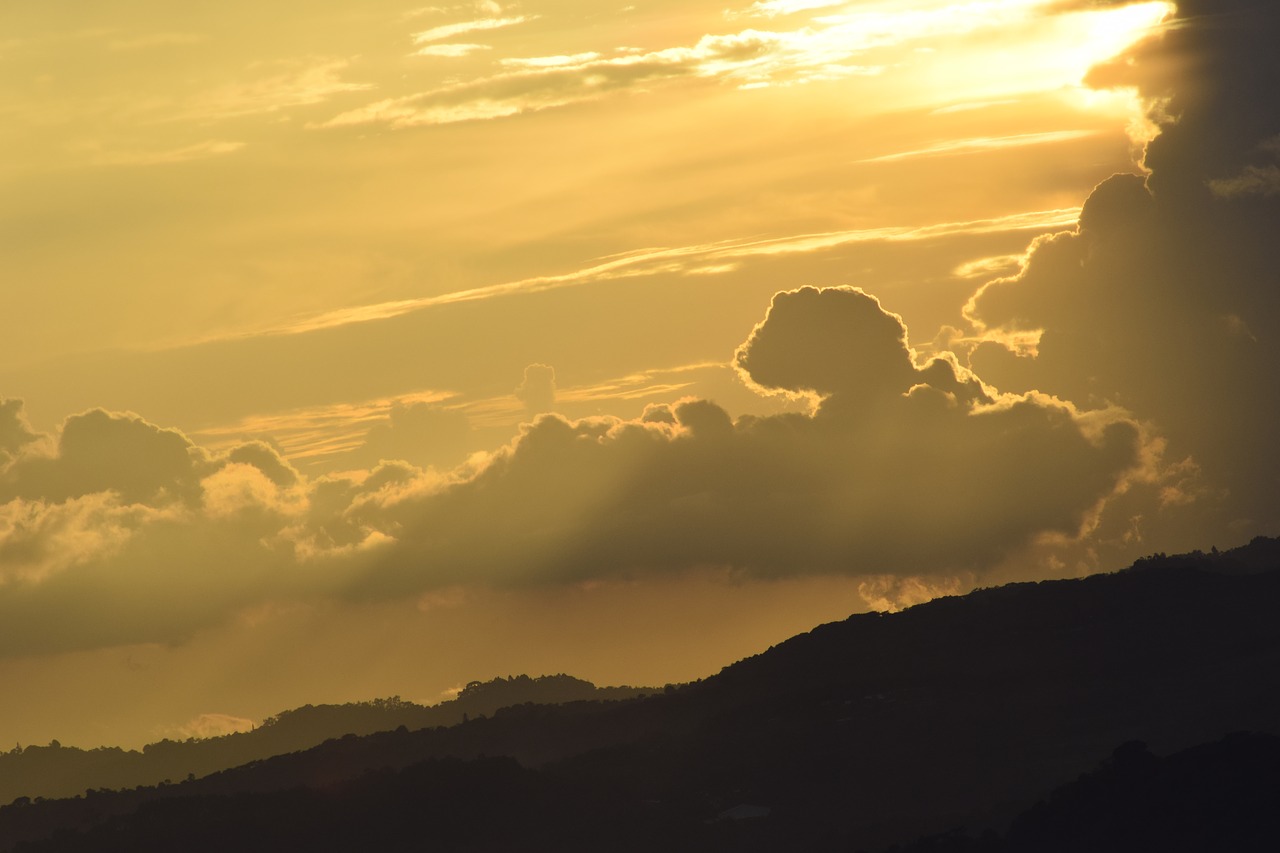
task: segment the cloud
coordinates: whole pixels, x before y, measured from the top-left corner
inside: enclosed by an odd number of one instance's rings
[[[206,463],[199,450],[179,431],[159,428],[135,415],[111,413],[98,409],[68,418],[62,428],[54,456],[28,454],[14,461],[0,478],[0,499],[22,498],[58,501],[111,490],[127,502],[158,506],[175,501],[195,500],[202,466]]]
[[[1134,5],[1144,2],[1144,0],[1055,0],[1046,3],[1044,11],[1049,14],[1062,14],[1085,11],[1099,10]]]
[[[262,476],[279,488],[288,488],[296,485],[301,481],[300,473],[285,461],[273,447],[261,441],[251,441],[237,446],[228,452],[225,458],[228,463],[248,465],[260,472]]]
[[[429,45],[417,51],[415,55],[453,58],[464,57],[476,52],[492,49],[489,45],[470,43],[452,43],[448,44]]]
[[[705,35],[693,47],[677,47],[648,52],[621,51],[609,58],[593,53],[547,58],[528,58],[507,65],[516,68],[492,76],[445,86],[419,94],[379,101],[338,115],[319,126],[328,128],[383,123],[395,129],[507,117],[597,99],[606,95],[678,78],[739,76],[768,57],[780,44],[779,35],[748,30],[736,35]],[[418,41],[449,37],[460,24],[437,28],[417,35]],[[464,26],[490,22],[486,18]],[[503,19],[517,24],[524,19]]]
[[[341,113],[314,127],[331,128],[383,124],[398,129],[504,118],[592,101],[623,93],[641,93],[672,81],[713,80],[746,88],[774,85],[794,85],[881,73],[883,66],[862,59],[877,50],[933,38],[970,34],[994,26],[1007,26],[1014,18],[1032,19],[1037,4],[1031,0],[1023,3],[991,2],[942,5],[937,8],[846,8],[837,13],[812,17],[796,29],[772,31],[747,28],[737,32],[704,34],[695,43],[651,49],[617,48],[607,55],[599,51],[537,57],[506,57],[499,62],[504,71],[405,96],[385,99]],[[532,20],[529,16],[488,17],[437,26],[414,34],[414,42],[421,45],[473,32],[510,26]],[[755,4],[745,14],[770,18],[837,5],[809,1]]]
[[[444,407],[434,402],[403,402],[392,403],[385,420],[370,427],[361,446],[346,457],[350,462],[372,468],[383,460],[398,460],[421,466],[451,467],[461,462],[473,449],[474,435],[469,419],[463,411]]]
[[[0,398],[0,467],[10,460],[26,446],[38,440],[39,435],[32,430],[26,419],[22,400]]]
[[[755,2],[742,14],[751,15],[758,15],[771,18],[806,11],[844,5],[845,0],[762,0],[762,2]]]
[[[27,439],[0,476],[0,655],[185,639],[200,628],[220,622],[238,607],[284,592],[294,596],[317,588],[317,578],[299,579],[292,544],[280,538],[306,507],[299,474],[269,446],[254,441],[217,454],[195,445],[179,431],[158,427],[133,414],[93,410],[66,419],[55,441]]]
[[[221,713],[205,713],[197,716],[186,723],[164,733],[169,737],[179,739],[186,739],[190,738],[203,739],[250,731],[255,728],[254,720]]]
[[[513,16],[505,18],[490,17],[436,26],[414,34],[412,38],[415,44],[421,45],[450,38],[468,33],[508,27],[524,23],[533,19],[527,16]]]
[[[247,116],[275,113],[288,108],[318,104],[342,94],[373,89],[373,84],[343,81],[341,74],[350,66],[350,60],[339,58],[308,58],[265,63],[253,66],[250,70],[263,72],[250,79],[211,89],[192,98],[188,106],[173,117],[182,120],[223,120]]]
[[[1075,130],[1019,134],[999,137],[977,137],[944,141],[924,148],[884,155],[859,161],[866,163],[888,162],[925,157],[946,156],[973,152],[1060,142],[1083,138],[1094,135],[1095,131]]]
[[[527,412],[531,415],[535,415],[551,411],[554,407],[556,398],[556,384],[554,368],[548,365],[535,363],[525,368],[522,381],[515,391],[515,395],[525,406]]]
[[[0,588],[12,594],[16,587],[43,584],[76,566],[111,558],[145,524],[158,515],[146,507],[123,507],[113,494],[100,493],[68,499],[55,503],[17,498],[0,505]]]
[[[222,156],[240,151],[246,146],[243,142],[211,140],[180,147],[146,151],[134,150],[104,150],[93,155],[92,160],[95,164],[113,166],[160,165],[182,163]]]
[[[860,290],[810,288],[780,294],[738,355],[739,365],[757,385],[823,395],[813,413],[733,418],[713,402],[693,399],[649,407],[641,419],[541,417],[470,479],[432,486],[407,482],[365,497],[363,521],[379,523],[391,538],[351,593],[377,597],[461,582],[536,584],[634,576],[712,567],[756,577],[826,574],[932,573],[976,569],[1047,534],[1073,538],[1086,529],[1097,508],[1144,465],[1140,428],[1115,409],[1088,413],[1043,395],[994,396],[949,356],[913,365],[901,321]],[[798,357],[792,348],[808,338]]]
[[[834,298],[840,291],[805,288],[776,295],[763,322],[757,326],[735,356],[737,366],[749,380],[764,389],[804,394],[854,396],[865,399],[904,393],[915,383],[917,372],[906,344],[906,328],[899,316],[886,313],[874,297]]]
[[[1274,292],[1280,253],[1275,237],[1280,209],[1273,172],[1280,108],[1272,94],[1280,84],[1280,59],[1273,47],[1280,35],[1280,11],[1266,4],[1180,2],[1180,18],[1164,33],[1089,74],[1093,85],[1137,86],[1160,133],[1146,147],[1147,176],[1117,175],[1098,186],[1085,204],[1076,230],[1037,240],[1019,273],[989,282],[976,293],[965,311],[983,343],[969,361],[985,378],[1008,390],[1037,388],[1091,407],[1113,401],[1152,423],[1167,444],[1167,454],[1198,474],[1170,491],[1163,510],[1134,510],[1140,535],[1196,548],[1210,535],[1227,541],[1275,532],[1280,516],[1274,500],[1280,469],[1273,436],[1280,405],[1271,377],[1280,372],[1280,302]],[[1015,357],[1013,340],[1034,341]],[[1116,519],[1116,529],[1129,529],[1131,518]]]
[[[1226,198],[1256,195],[1269,196],[1280,195],[1280,166],[1272,165],[1261,166],[1247,165],[1240,175],[1230,178],[1210,180],[1208,184],[1214,194]]]
[[[1098,510],[1151,465],[1141,428],[1115,408],[1087,412],[1042,394],[1003,395],[985,386],[948,353],[918,364],[901,320],[860,289],[802,289],[780,293],[738,351],[735,364],[755,389],[810,396],[809,412],[735,418],[713,401],[693,398],[650,404],[638,419],[539,415],[510,445],[450,470],[425,469],[405,461],[382,462],[367,473],[307,479],[262,442],[247,442],[218,453],[133,415],[94,410],[68,419],[48,453],[27,435],[5,474],[7,493],[0,509],[0,655],[145,642],[177,642],[246,610],[288,600],[400,598],[415,601],[431,591],[491,586],[528,587],[680,574],[708,569],[738,577],[779,578],[812,575],[965,577],[1046,536],[1071,539],[1087,533]],[[456,423],[437,406],[394,407],[380,439],[395,444]],[[521,387],[531,411],[553,403],[554,374],[546,365],[530,365]]]
[[[867,579],[859,584],[859,593],[867,603],[870,610],[880,612],[895,612],[942,596],[962,594],[971,584],[960,578],[953,577],[936,580],[887,575]]]
[[[705,274],[710,270],[724,269],[743,259],[817,252],[860,243],[922,241],[958,235],[976,235],[1027,230],[1046,230],[1068,226],[1078,221],[1080,207],[1023,212],[985,219],[903,227],[884,227],[789,235],[780,237],[732,239],[697,245],[645,249],[608,256],[586,267],[563,274],[539,276],[426,297],[364,305],[315,315],[286,325],[267,328],[235,336],[302,334],[349,325],[384,320],[439,306],[492,299],[657,274]]]

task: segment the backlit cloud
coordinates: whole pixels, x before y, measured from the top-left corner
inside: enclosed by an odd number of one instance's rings
[[[1169,513],[1143,513],[1136,528],[1147,536],[1177,537],[1189,522],[1172,508],[1193,506],[1197,519],[1238,536],[1273,532],[1280,519],[1274,501],[1280,470],[1273,432],[1280,402],[1269,379],[1280,370],[1280,304],[1273,287],[1280,257],[1274,237],[1280,218],[1280,202],[1269,178],[1280,112],[1270,95],[1280,83],[1280,62],[1271,46],[1280,35],[1280,13],[1252,3],[1180,3],[1185,22],[1091,75],[1097,85],[1136,85],[1148,100],[1160,133],[1146,148],[1147,178],[1121,174],[1099,185],[1082,210],[1078,229],[1038,240],[1020,273],[985,284],[968,304],[967,315],[986,341],[972,354],[972,366],[1003,388],[1038,388],[1090,406],[1113,401],[1152,421],[1165,436],[1170,454],[1196,469],[1199,477],[1168,493]],[[1034,355],[1015,356],[1009,343],[1017,335],[1035,338]]]
[[[134,416],[92,411],[66,420],[51,454],[23,448],[38,444],[25,435],[4,475],[7,499],[0,543],[11,569],[0,589],[0,653],[182,639],[247,607],[296,598],[416,598],[426,591],[470,585],[538,586],[715,569],[746,577],[972,573],[1048,535],[1070,539],[1087,534],[1100,506],[1153,463],[1140,428],[1117,409],[1086,411],[1041,394],[1001,395],[945,354],[917,364],[902,321],[861,290],[807,288],[781,293],[735,355],[741,374],[760,391],[810,396],[809,412],[734,418],[714,401],[692,398],[650,404],[639,418],[538,416],[510,445],[446,472],[386,461],[362,475],[307,479],[260,441],[216,453]],[[531,413],[548,409],[555,397],[551,368],[531,365],[517,394]],[[449,420],[437,408],[396,409],[381,442],[405,431],[436,430]]]
[[[768,19],[840,5],[841,9],[809,17],[795,29],[765,30],[750,27],[737,32],[705,34],[692,44],[647,49],[627,47],[538,56],[499,57],[500,73],[453,82],[411,95],[383,99],[339,114],[316,126],[331,128],[375,124],[404,128],[503,118],[601,99],[621,93],[638,93],[675,80],[714,80],[744,88],[809,83],[882,73],[889,48],[905,48],[940,38],[959,38],[990,29],[1029,24],[1044,19],[1042,0],[990,0],[966,3],[925,3],[870,7],[819,2],[756,3],[744,14]],[[1167,4],[1147,3],[1130,10],[1097,13],[1094,56],[1062,57],[1082,74],[1091,59],[1122,49],[1144,27],[1157,23],[1167,10]],[[531,21],[535,16],[485,17],[440,25],[415,33],[412,40],[430,55],[462,55],[437,50],[432,43],[475,32],[505,28]],[[1102,20],[1109,14],[1126,16],[1126,21]],[[904,56],[894,55],[893,64],[909,62]]]
[[[522,381],[515,391],[515,396],[524,404],[529,415],[533,416],[554,410],[556,395],[555,368],[544,364],[532,364],[525,368]]]
[[[1048,533],[1072,538],[1086,531],[1098,507],[1144,464],[1141,430],[1117,410],[1086,413],[1044,395],[1003,396],[989,390],[948,356],[915,365],[901,321],[859,290],[804,289],[778,295],[767,317],[738,352],[738,364],[755,385],[821,397],[813,413],[733,419],[712,401],[690,399],[650,407],[642,419],[541,417],[471,479],[436,488],[405,485],[366,498],[364,520],[394,521],[395,538],[353,590],[366,595],[396,595],[426,585],[472,581],[525,584],[722,567],[750,576],[773,577],[812,573],[862,574],[909,566],[914,574],[975,569]]]

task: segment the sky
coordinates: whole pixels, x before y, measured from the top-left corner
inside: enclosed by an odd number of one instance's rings
[[[1146,554],[1232,546],[1280,531],[1280,455],[1274,450],[1280,318],[1280,113],[1275,11],[1266,3],[944,0],[593,3],[565,0],[423,6],[389,0],[195,4],[45,0],[0,7],[0,681],[0,742],[129,745],[243,729],[289,706],[393,696],[433,703],[473,678],[566,672],[604,684],[661,684],[698,678],[820,623],[1000,583],[1113,571]]]

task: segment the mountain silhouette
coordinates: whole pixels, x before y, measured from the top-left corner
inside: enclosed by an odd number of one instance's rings
[[[654,692],[656,688],[600,687],[565,674],[530,677],[526,675],[470,682],[452,699],[430,707],[393,697],[357,703],[310,705],[277,713],[252,730],[204,739],[164,740],[144,746],[140,751],[108,747],[85,750],[53,742],[46,746],[28,746],[0,753],[0,803],[22,797],[29,799],[76,796],[90,789],[118,789],[201,776],[249,762],[305,749],[347,734],[364,735],[403,727],[417,729],[456,725],[467,718],[491,714],[501,707],[530,702],[549,704],[595,699],[623,699]]]
[[[696,683],[625,701],[513,706],[451,727],[349,735],[314,747],[176,784],[0,808],[0,845],[19,850],[383,849],[504,850],[878,850],[901,843],[914,850],[1043,850],[1095,848],[1046,846],[1073,802],[1092,815],[1140,814],[1139,806],[1115,799],[1132,785],[1105,782],[1146,755],[1165,768],[1195,767],[1193,746],[1221,742],[1231,732],[1280,735],[1280,542],[1261,538],[1234,552],[1151,557],[1122,572],[1080,579],[1015,584],[937,600],[894,614],[863,614],[816,628]],[[1206,807],[1205,825],[1224,815],[1244,827],[1275,813],[1274,782],[1251,799],[1224,792],[1221,803],[1175,779],[1197,778],[1194,770],[1143,778]],[[1274,746],[1257,747],[1260,778],[1280,778]]]

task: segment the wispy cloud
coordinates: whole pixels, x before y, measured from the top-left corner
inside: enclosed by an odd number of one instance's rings
[[[923,148],[889,154],[857,161],[863,163],[879,163],[926,157],[945,156],[1025,146],[1062,142],[1097,135],[1098,131],[1084,130],[1070,130],[1020,134],[995,137],[971,137],[944,141]]]
[[[524,69],[556,68],[571,67],[597,61],[603,56],[597,52],[584,52],[570,55],[560,55],[520,58],[507,58],[499,60],[500,65],[507,68]]]
[[[975,278],[980,277],[987,279],[1003,274],[1018,267],[1026,258],[1025,254],[1006,254],[981,258],[961,264],[952,270],[953,275],[963,278]]]
[[[452,392],[428,390],[394,397],[295,409],[267,414],[252,415],[228,424],[204,428],[191,434],[213,450],[226,450],[248,439],[266,437],[289,459],[302,461],[351,450],[359,446],[372,425],[385,420],[394,406],[421,403],[438,403],[452,399]]]
[[[417,33],[413,35],[414,43],[420,45],[455,37],[467,33],[508,27],[532,20],[535,16],[514,16],[510,17],[489,17],[437,26]]]
[[[177,117],[185,119],[225,119],[276,112],[286,108],[318,104],[339,94],[371,90],[374,84],[349,82],[342,79],[342,73],[350,64],[350,60],[330,58],[272,63],[257,67],[263,72],[254,79],[218,87],[194,98],[190,107]]]
[[[845,5],[846,0],[763,0],[754,3],[743,12],[739,13],[728,13],[734,16],[756,16],[773,17],[789,15],[800,12]]]
[[[454,58],[467,56],[473,53],[492,49],[489,45],[474,43],[449,43],[430,45],[419,50],[416,55],[423,56]]]
[[[966,34],[1033,19],[1045,0],[978,0],[974,2],[917,2],[912,4],[860,6],[810,0],[780,0],[752,5],[748,16],[770,18],[839,6],[828,14],[808,15],[801,26],[776,31],[748,28],[732,33],[706,34],[692,44],[651,49],[628,48],[557,55],[500,58],[498,73],[452,83],[405,96],[385,99],[342,113],[316,126],[329,128],[377,123],[402,128],[501,118],[596,100],[618,93],[644,91],[659,84],[684,79],[713,79],[746,89],[777,85],[794,85],[881,73],[886,58],[868,59],[874,51]],[[535,17],[507,15],[444,24],[418,32],[412,39],[428,55],[442,55],[430,44],[465,34],[523,23]]]
[[[981,234],[1027,230],[1052,230],[1073,227],[1079,218],[1079,207],[1029,212],[988,219],[920,226],[835,231],[770,238],[735,239],[681,247],[647,248],[605,257],[590,266],[563,274],[528,277],[519,280],[413,299],[399,300],[336,310],[282,325],[236,336],[299,334],[385,319],[444,305],[478,301],[657,274],[703,274],[731,270],[735,261],[754,257],[777,256],[820,251],[858,243],[915,241],[965,234]]]
[[[386,124],[397,129],[505,117],[597,99],[611,93],[635,89],[675,78],[739,78],[744,82],[753,78],[752,68],[760,67],[760,74],[770,75],[763,66],[777,60],[783,38],[777,34],[748,30],[730,36],[705,36],[694,46],[643,52],[623,48],[606,58],[595,52],[565,55],[508,59],[501,64],[506,70],[492,76],[441,87],[419,94],[379,101],[341,114],[319,126],[329,128],[368,124]]]
[[[129,166],[174,164],[206,159],[234,153],[244,148],[246,143],[235,141],[211,140],[180,147],[156,150],[101,150],[91,156],[91,160],[95,165],[118,166]]]
[[[195,33],[175,32],[159,32],[118,38],[108,44],[109,49],[115,51],[128,51],[141,50],[165,47],[178,47],[201,43],[207,40],[207,36]]]
[[[493,0],[478,0],[469,4],[465,3],[446,6],[424,6],[408,10],[401,17],[406,20],[427,16],[476,13],[491,16],[499,16],[502,12],[502,6]]]

